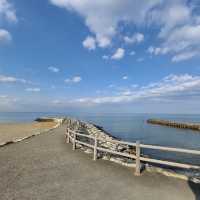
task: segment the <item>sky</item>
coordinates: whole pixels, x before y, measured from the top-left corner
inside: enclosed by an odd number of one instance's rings
[[[8,112],[30,112],[35,111],[50,112],[83,112],[106,113],[177,113],[200,114],[200,1],[194,0],[87,0],[0,0],[0,112]]]

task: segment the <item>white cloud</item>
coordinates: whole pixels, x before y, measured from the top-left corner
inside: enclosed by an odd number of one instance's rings
[[[195,56],[200,54],[200,52],[194,52],[190,51],[192,52],[186,52],[175,55],[172,59],[173,62],[178,62],[188,60],[194,57],[195,57]]]
[[[122,78],[123,80],[127,80],[128,78],[128,76],[123,76]]]
[[[130,37],[126,36],[124,38],[125,43],[129,44],[140,43],[144,41],[144,35],[141,33],[135,33],[134,35]]]
[[[158,31],[158,35],[160,44],[148,50],[151,54],[160,55],[170,54],[173,57],[178,54],[197,51],[200,52],[199,32],[200,20],[199,13],[195,11],[200,7],[194,1],[178,0],[170,0],[166,1],[162,0],[148,0],[150,1],[142,0],[123,0],[125,1],[117,0],[97,0],[93,1],[85,0],[49,0],[52,4],[66,9],[69,11],[74,11],[84,18],[86,26],[88,27],[91,33],[95,35],[93,39],[93,43],[100,47],[107,47],[111,45],[114,37],[121,39],[121,34],[119,24],[124,23],[129,26],[143,27],[154,28]],[[137,33],[130,37],[127,36],[123,37],[126,43],[138,43],[144,41],[144,37],[142,33]],[[92,45],[91,49],[94,49],[94,45]],[[195,55],[199,57],[199,54]],[[194,56],[190,56],[191,59]]]
[[[111,45],[111,39],[109,37],[103,36],[98,36],[98,34],[96,40],[97,42],[99,47],[104,48],[105,48]]]
[[[156,99],[156,100],[161,99],[166,100],[171,98],[174,99],[179,99],[187,96],[191,98],[193,96],[198,96],[200,99],[200,76],[194,76],[187,74],[177,75],[171,74],[171,75],[164,77],[161,81],[153,83],[151,83],[145,86],[139,87],[138,86],[133,88],[131,86],[130,88],[123,91],[118,95],[114,96],[108,96],[93,98],[82,98],[74,100],[75,102],[83,104],[94,104],[115,103],[123,103],[132,102],[143,99],[147,100]]]
[[[65,78],[65,83],[78,83],[83,79],[79,76],[74,76],[74,77],[66,79]]]
[[[84,43],[82,43],[84,47],[90,50],[95,50],[96,48],[96,43],[95,38],[94,38],[90,36],[89,36],[82,42]]]
[[[135,0],[123,0],[125,1],[118,0],[112,1],[114,0],[97,0],[93,1],[83,0],[50,0],[51,3],[59,7],[63,7],[70,11],[72,10],[78,13],[85,19],[85,23],[88,27],[92,33],[96,34],[96,41],[98,42],[98,46],[102,47],[106,47],[110,45],[112,38],[116,35],[117,31],[118,23],[122,21],[131,22],[136,23],[134,24],[139,24],[143,23],[148,13],[152,8],[160,3],[160,0],[148,0],[150,1],[143,0],[139,1]]]
[[[123,58],[125,54],[125,50],[122,48],[118,48],[115,53],[111,56],[111,59],[115,60],[119,60]]]
[[[175,28],[169,35],[166,40],[161,46],[162,47],[149,47],[148,51],[150,54],[159,55],[164,55],[169,53],[171,54],[175,54],[172,59],[173,62],[177,62],[190,59],[196,56],[200,56],[200,25],[187,25],[177,28]]]
[[[15,10],[13,5],[7,0],[0,0],[0,19],[4,18],[10,22],[17,22],[17,18]]]
[[[2,75],[0,75],[0,83],[30,83],[30,82],[23,79],[21,79],[14,77]]]
[[[8,42],[12,40],[12,36],[11,35],[8,31],[4,29],[0,29],[0,43],[4,42]]]
[[[51,66],[47,68],[49,69],[48,70],[52,71],[51,72],[57,73],[61,70],[60,69],[56,67]]]
[[[175,0],[173,1],[169,1],[163,2],[162,6],[155,9],[150,13],[152,22],[161,25],[161,29],[159,35],[159,37],[166,37],[174,27],[180,26],[186,23],[190,22],[191,18],[191,11],[192,13],[191,7],[188,6],[185,0],[181,1],[179,0]]]
[[[28,92],[40,92],[42,90],[39,88],[26,88],[25,90]]]

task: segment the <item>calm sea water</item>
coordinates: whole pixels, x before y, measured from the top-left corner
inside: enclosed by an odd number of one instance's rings
[[[134,141],[138,140],[145,144],[150,144],[166,146],[193,149],[200,150],[200,132],[196,131],[180,129],[173,128],[156,125],[147,124],[146,120],[150,118],[158,118],[178,121],[185,122],[191,122],[200,123],[200,115],[179,115],[157,114],[108,114],[104,115],[92,114],[82,114],[60,113],[0,113],[0,122],[26,122],[33,121],[35,118],[43,116],[70,116],[75,117],[79,119],[91,122],[99,125],[114,136],[127,141]],[[188,155],[160,152],[152,150],[147,150],[142,152],[144,153],[159,158],[164,158],[169,160],[184,161],[191,163],[200,164],[200,157]]]

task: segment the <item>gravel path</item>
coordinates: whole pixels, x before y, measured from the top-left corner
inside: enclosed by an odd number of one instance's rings
[[[56,129],[21,142],[5,146],[0,148],[0,200],[76,200],[130,200],[161,200],[200,200],[200,186],[176,179],[157,174],[144,172],[142,176],[136,178],[133,174],[133,170],[108,161],[98,160],[96,162],[92,160],[91,155],[86,154],[78,150],[72,151],[72,144],[65,144],[64,133],[65,126],[64,125]]]

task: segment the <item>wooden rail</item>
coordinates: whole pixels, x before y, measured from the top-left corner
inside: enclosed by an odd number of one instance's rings
[[[139,140],[135,143],[122,141],[113,139],[114,140],[105,140],[96,136],[93,136],[84,134],[71,130],[67,128],[66,133],[66,139],[67,143],[68,143],[72,142],[73,148],[74,151],[76,148],[76,143],[79,144],[86,146],[93,149],[93,160],[97,160],[97,153],[98,151],[110,153],[116,155],[117,155],[136,160],[136,164],[135,175],[140,175],[141,171],[141,161],[145,162],[158,164],[171,166],[174,167],[188,169],[200,169],[200,166],[175,162],[156,159],[141,156],[141,149],[150,149],[163,151],[172,152],[184,153],[188,154],[199,155],[200,157],[200,151],[194,150],[185,149],[168,147],[159,146],[151,145],[140,144]],[[101,146],[102,147],[98,147],[99,141],[104,142],[108,142],[116,144],[123,144],[135,147],[136,151],[136,153],[135,154],[119,152],[119,151],[109,149]],[[79,136],[90,139],[94,141],[93,145],[86,142],[81,141],[77,136]]]

